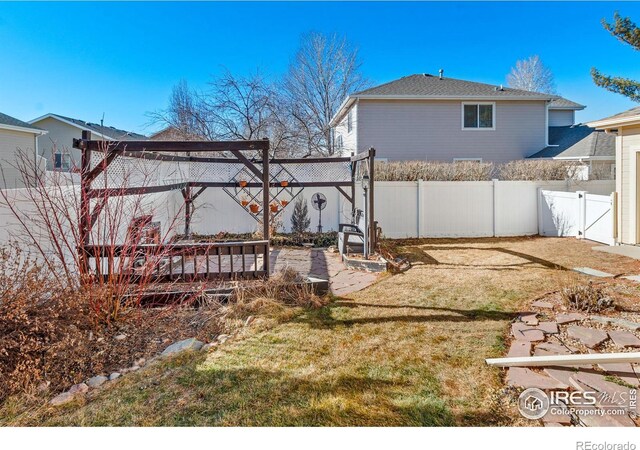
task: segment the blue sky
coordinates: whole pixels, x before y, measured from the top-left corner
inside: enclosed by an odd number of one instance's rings
[[[97,122],[104,112],[106,124],[144,133],[152,132],[145,113],[165,107],[172,85],[184,78],[193,86],[202,87],[224,66],[241,75],[258,67],[275,77],[284,72],[297,46],[300,34],[310,30],[343,33],[359,47],[365,75],[377,84],[414,73],[435,73],[443,67],[445,76],[501,84],[515,61],[537,53],[555,74],[558,90],[563,96],[589,106],[577,116],[579,121],[593,120],[635,106],[631,101],[593,86],[588,70],[594,65],[604,72],[640,79],[640,54],[610,36],[599,24],[603,17],[611,18],[616,9],[640,22],[640,4],[623,2],[591,3],[481,3],[365,3],[268,3],[73,3],[0,3],[0,111],[26,121],[49,112]]]

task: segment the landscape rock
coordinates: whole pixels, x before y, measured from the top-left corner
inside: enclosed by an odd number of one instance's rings
[[[536,329],[535,327],[529,326],[523,323],[514,323],[512,326],[512,333],[513,337],[517,340],[533,342],[542,341],[544,340],[544,335],[543,331]]]
[[[107,381],[108,381],[108,377],[100,375],[91,378],[87,380],[86,384],[91,388],[95,388],[99,387]]]
[[[591,316],[590,319],[597,322],[605,324],[611,324],[619,326],[625,328],[633,330],[640,330],[640,323],[633,322],[625,319],[615,318],[603,316]]]
[[[607,333],[599,329],[595,329],[579,326],[571,326],[567,328],[567,332],[570,337],[578,340],[586,346],[593,349],[608,339]]]
[[[139,366],[142,367],[146,363],[146,359],[145,358],[141,358],[137,360],[134,363],[135,366]]]
[[[566,367],[550,367],[544,369],[544,373],[549,376],[558,381],[568,386],[572,385],[571,381],[571,377],[576,374],[576,370],[572,368]]]
[[[528,341],[514,340],[511,344],[507,357],[526,357],[531,356],[531,352],[532,344]]]
[[[520,321],[521,321],[528,325],[538,325],[537,313],[532,313],[528,312],[526,313],[521,313],[519,317]]]
[[[168,356],[177,354],[185,351],[194,350],[196,351],[201,349],[203,347],[204,343],[194,338],[191,338],[176,342],[167,347],[161,354],[161,356]]]
[[[585,319],[586,319],[586,315],[579,313],[564,313],[562,314],[558,314],[556,318],[556,322],[559,324],[564,324],[581,321]]]
[[[89,391],[89,386],[85,383],[80,383],[75,385],[74,385],[66,392],[68,392],[72,394],[83,394]]]
[[[114,372],[110,374],[109,379],[111,381],[118,379],[120,376],[121,378],[121,373],[117,372]]]
[[[559,332],[558,328],[558,324],[555,322],[541,322],[537,325],[537,329],[541,330],[542,331],[546,334],[556,334]]]
[[[633,334],[626,331],[613,330],[608,333],[610,337],[616,345],[622,347],[626,348],[633,347],[640,347],[640,339]]]
[[[64,392],[51,399],[49,403],[54,406],[58,406],[63,405],[70,402],[74,399],[77,394],[76,394],[69,392]]]
[[[530,369],[517,367],[512,367],[508,369],[507,384],[511,386],[516,386],[526,388],[553,389],[564,389],[568,388],[568,385],[550,377],[544,374],[540,374],[532,371]]]
[[[538,345],[537,345],[534,351],[534,356],[550,356],[571,354],[572,352],[563,345],[550,342],[544,342]]]
[[[119,334],[114,337],[114,339],[117,341],[121,341],[125,339],[126,339],[127,336],[124,334]]]
[[[598,364],[599,367],[610,375],[616,376],[624,382],[633,386],[637,386],[640,384],[636,373],[632,365],[628,363],[611,363],[607,364]]]
[[[554,305],[552,303],[544,301],[537,301],[532,303],[532,307],[540,308],[545,309],[553,309],[554,307]]]

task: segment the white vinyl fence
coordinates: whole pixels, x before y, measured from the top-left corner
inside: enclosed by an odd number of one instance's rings
[[[384,236],[394,238],[419,237],[481,237],[533,235],[550,230],[549,225],[539,226],[538,189],[567,192],[586,191],[590,204],[608,207],[596,197],[603,194],[608,196],[614,189],[614,181],[555,182],[533,181],[429,182],[375,182],[375,217],[382,229]],[[209,188],[195,201],[196,207],[191,229],[198,234],[215,234],[221,232],[255,232],[258,223],[220,188]],[[310,199],[314,193],[321,192],[327,197],[327,205],[322,214],[323,231],[338,230],[338,224],[350,222],[351,204],[334,188],[307,188],[299,195],[307,201],[312,231],[317,229],[319,214],[312,207]],[[182,232],[183,200],[178,190],[146,196],[143,209],[154,215],[154,220],[160,221],[164,236]],[[21,227],[6,205],[0,204],[0,245],[21,232]],[[605,211],[593,206],[587,209],[586,220],[594,223],[586,229],[586,237],[599,241],[601,235],[607,235],[608,231],[600,229],[605,220],[596,220]],[[11,200],[26,216],[32,208],[23,190],[15,189],[10,196]],[[280,216],[282,231],[289,231],[294,203],[290,203]],[[362,190],[359,185],[356,190],[356,205],[362,207]],[[78,195],[78,188],[69,188],[69,195]],[[550,235],[573,235],[565,233],[548,231]]]
[[[613,195],[596,195],[581,191],[575,192],[560,192],[541,189],[539,197],[539,226],[540,234],[546,236],[568,236],[588,239],[610,245],[614,245],[614,200]]]

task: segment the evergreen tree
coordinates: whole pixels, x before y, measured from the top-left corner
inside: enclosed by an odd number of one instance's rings
[[[617,77],[604,75],[594,67],[591,71],[592,78],[595,84],[612,92],[621,94],[636,102],[640,102],[640,83],[634,80],[622,77]],[[632,20],[628,17],[621,17],[617,11],[614,15],[614,23],[609,23],[603,19],[602,23],[604,28],[613,36],[619,40],[631,46],[636,50],[640,50],[640,30]]]
[[[308,215],[308,208],[307,201],[299,196],[294,205],[294,208],[291,219],[291,226],[292,232],[300,234],[306,232],[311,222],[311,220]]]

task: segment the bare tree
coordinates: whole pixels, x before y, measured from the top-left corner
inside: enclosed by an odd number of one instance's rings
[[[288,154],[290,150],[288,146],[292,140],[289,133],[292,128],[284,119],[282,104],[278,99],[274,88],[259,71],[245,77],[237,77],[226,69],[222,75],[210,81],[209,88],[201,92],[190,89],[183,80],[174,87],[166,110],[148,114],[154,124],[161,124],[178,131],[180,136],[212,140],[252,140],[270,138],[273,152],[277,154]]]
[[[350,44],[345,37],[334,34],[328,35],[312,32],[302,36],[299,49],[291,63],[282,83],[282,92],[288,105],[288,112],[295,128],[291,133],[299,142],[298,146],[308,154],[333,155],[336,148],[329,123],[343,101],[350,93],[364,88],[369,84],[360,72],[361,64],[357,49]]]
[[[546,66],[545,66],[538,55],[534,55],[524,60],[518,60],[507,76],[507,83],[509,87],[517,89],[550,94],[557,94],[553,72]]]

